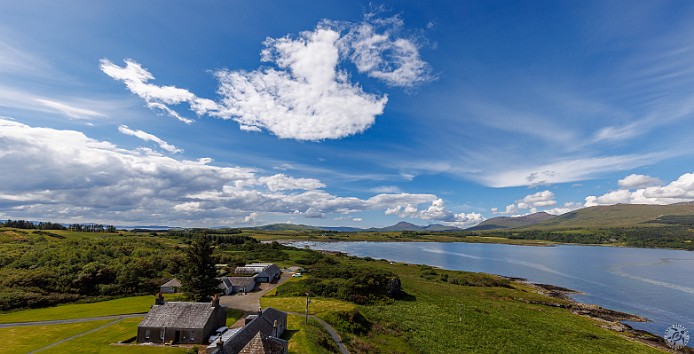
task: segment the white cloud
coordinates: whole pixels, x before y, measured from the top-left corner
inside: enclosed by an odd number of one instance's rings
[[[377,96],[363,92],[361,88],[349,82],[346,73],[336,69],[340,59],[336,42],[340,36],[338,32],[325,28],[318,28],[314,31],[301,33],[299,38],[284,37],[277,39],[269,39],[265,42],[266,48],[263,52],[263,61],[275,63],[279,69],[269,68],[250,72],[222,70],[216,73],[220,83],[219,91],[224,108],[212,115],[237,121],[243,130],[255,130],[266,129],[281,138],[309,140],[336,139],[362,132],[375,122],[375,117],[382,114],[388,96]]]
[[[623,179],[619,180],[618,183],[619,186],[626,189],[636,189],[648,187],[657,185],[658,186],[664,184],[660,179],[644,175],[631,174]]]
[[[338,139],[363,132],[374,124],[376,117],[382,114],[388,99],[386,94],[379,95],[364,92],[360,85],[351,82],[349,73],[340,66],[350,59],[356,64],[357,70],[393,86],[412,87],[431,78],[429,65],[419,58],[419,49],[414,40],[400,37],[402,22],[398,17],[380,19],[371,14],[360,24],[322,20],[314,30],[302,32],[298,35],[266,39],[261,57],[269,67],[249,71],[219,70],[215,74],[219,82],[218,94],[222,97],[218,102],[198,97],[190,91],[172,86],[159,86],[149,83],[155,77],[137,62],[126,58],[124,67],[118,66],[106,59],[101,59],[101,70],[112,78],[123,82],[131,92],[144,99],[150,109],[161,111],[186,123],[193,121],[181,115],[171,107],[186,102],[198,116],[206,114],[214,117],[233,120],[239,123],[241,130],[251,132],[266,130],[281,138],[314,141],[326,139]]]
[[[637,167],[648,165],[667,156],[659,153],[651,153],[647,154],[641,154],[573,159],[539,166],[518,168],[497,173],[488,173],[469,176],[478,180],[486,186],[499,187],[532,186],[579,181],[594,178],[607,172],[622,171]]]
[[[419,57],[419,48],[415,40],[411,38],[403,38],[398,36],[402,30],[403,22],[398,16],[382,19],[376,18],[374,14],[367,14],[364,21],[359,24],[349,26],[349,32],[340,40],[341,48],[356,66],[359,72],[365,73],[369,76],[383,81],[390,86],[410,87],[433,79],[430,66]]]
[[[694,201],[694,173],[685,173],[676,180],[664,186],[657,185],[645,187],[642,183],[641,188],[634,190],[621,189],[609,192],[599,196],[587,196],[585,204],[586,207],[601,205],[611,205],[620,203],[639,204],[653,204],[662,205],[683,202]],[[621,181],[627,180],[627,182],[643,180],[646,176],[636,177],[628,180],[630,176]],[[660,180],[655,181],[651,180],[651,182],[660,182]]]
[[[462,213],[457,214],[451,211],[446,209],[444,199],[437,198],[431,201],[431,205],[424,209],[418,209],[417,204],[413,203],[399,204],[386,210],[386,214],[390,214],[397,215],[402,218],[412,218],[424,220],[432,220],[440,222],[446,225],[461,227],[463,228],[473,226],[485,220],[479,213],[472,213],[468,214]]]
[[[353,218],[352,221],[355,222],[360,222],[364,220],[361,218]]]
[[[128,126],[124,125],[119,125],[118,131],[123,134],[133,136],[138,138],[144,141],[151,141],[156,143],[163,149],[171,153],[179,153],[184,150],[179,149],[154,135],[145,132],[141,130],[131,130]]]
[[[395,186],[378,186],[380,187],[375,187],[370,189],[371,192],[378,193],[402,193],[402,192],[399,187]]]
[[[562,207],[558,207],[542,210],[545,212],[552,215],[561,215],[569,212],[574,210],[582,208],[584,206],[580,203],[576,202],[565,202]]]
[[[0,174],[0,210],[14,218],[48,220],[67,222],[95,222],[121,224],[153,223],[176,226],[210,226],[248,223],[266,214],[297,214],[307,217],[324,217],[331,214],[348,214],[366,211],[397,209],[423,219],[457,223],[475,219],[475,215],[455,214],[445,209],[442,200],[431,194],[379,194],[367,199],[337,196],[320,189],[325,185],[314,178],[296,178],[280,174],[265,176],[250,168],[214,166],[209,158],[194,160],[178,160],[147,149],[126,150],[108,142],[95,140],[77,131],[33,127],[8,119],[0,119],[0,166],[11,166]],[[432,204],[419,211],[419,204]]]
[[[502,212],[498,212],[498,208],[493,208],[493,212],[497,214],[517,215],[524,211],[531,213],[537,212],[539,208],[556,205],[557,203],[554,199],[554,193],[548,190],[543,191],[528,195],[512,204],[506,206],[505,210]],[[557,208],[554,213],[564,209]]]
[[[261,184],[265,184],[271,192],[286,190],[311,190],[325,187],[326,186],[317,179],[309,178],[295,178],[289,177],[283,174],[278,174],[271,176],[258,178],[258,180]]]
[[[144,100],[149,108],[155,110],[160,110],[188,124],[193,121],[182,116],[172,109],[170,106],[182,103],[188,103],[191,110],[195,112],[198,116],[217,109],[217,103],[208,99],[200,98],[187,90],[171,86],[158,86],[147,82],[154,80],[154,76],[146,69],[142,67],[139,63],[129,59],[125,60],[125,67],[117,66],[107,59],[100,59],[100,67],[103,72],[114,79],[123,82],[130,91]]]
[[[99,112],[92,110],[84,108],[76,107],[62,102],[58,102],[54,100],[43,99],[41,98],[37,98],[34,100],[42,105],[53,109],[57,111],[62,113],[67,116],[74,119],[90,119],[94,117],[104,117],[105,115]]]

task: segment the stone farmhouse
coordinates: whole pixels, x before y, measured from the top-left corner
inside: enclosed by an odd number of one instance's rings
[[[218,328],[226,325],[226,313],[219,303],[219,297],[215,296],[212,302],[165,302],[161,292],[149,312],[138,326],[137,343],[152,343],[199,344],[206,343],[211,334]]]

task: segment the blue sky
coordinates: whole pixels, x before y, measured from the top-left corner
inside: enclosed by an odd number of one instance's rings
[[[694,138],[694,4],[686,1],[505,2],[477,1],[405,1],[373,3],[356,1],[86,2],[25,1],[0,3],[0,218],[102,223],[122,225],[243,226],[280,222],[357,227],[385,226],[403,220],[419,224],[441,224],[469,227],[490,217],[520,215],[542,210],[555,214],[593,205],[624,203],[664,204],[694,200]]]

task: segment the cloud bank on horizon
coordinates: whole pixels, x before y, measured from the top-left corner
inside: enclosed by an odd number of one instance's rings
[[[481,221],[479,214],[454,213],[446,209],[443,200],[431,194],[390,193],[376,195],[367,199],[337,196],[324,191],[325,184],[314,178],[294,178],[284,174],[262,175],[253,168],[212,166],[212,159],[204,158],[195,161],[177,160],[147,148],[132,150],[122,149],[111,143],[90,138],[78,131],[35,128],[12,120],[0,118],[0,165],[14,167],[0,175],[0,210],[8,210],[18,214],[33,215],[48,219],[90,222],[96,219],[132,223],[169,223],[173,220],[185,226],[245,223],[254,220],[259,213],[270,213],[298,215],[308,218],[324,218],[326,214],[349,214],[372,210],[385,210],[386,215],[395,211],[425,220],[439,221],[448,225],[465,226]],[[133,131],[121,125],[123,134],[140,136],[161,144],[167,144],[143,132]],[[427,209],[418,210],[419,205],[428,205]],[[39,169],[48,173],[36,173]]]

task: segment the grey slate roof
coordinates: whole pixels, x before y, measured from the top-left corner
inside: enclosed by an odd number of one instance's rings
[[[244,266],[235,268],[235,274],[256,274],[265,271],[267,271],[272,274],[276,274],[282,271],[274,263],[251,263]]]
[[[178,279],[174,278],[160,286],[163,287],[181,287],[182,285]]]
[[[259,331],[248,343],[240,352],[240,354],[283,354],[287,346],[287,342],[283,340],[271,337],[265,336],[264,337]]]
[[[225,341],[222,350],[224,351],[217,350],[212,354],[235,354],[240,352],[253,338],[258,333],[264,336],[281,336],[282,333],[275,334],[273,324],[276,319],[280,325],[278,327],[286,328],[287,313],[271,308],[267,308],[262,311],[262,315],[257,317],[245,326],[226,342]]]
[[[141,327],[158,327],[181,328],[203,328],[213,313],[215,308],[208,302],[167,302],[163,305],[153,305],[149,312],[139,325]]]
[[[251,277],[230,277],[228,278],[227,278],[233,286],[240,287],[244,287],[248,289],[251,289],[255,287],[255,282],[253,278]]]

